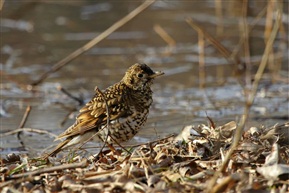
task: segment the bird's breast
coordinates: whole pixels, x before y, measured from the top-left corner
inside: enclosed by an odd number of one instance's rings
[[[118,119],[111,120],[109,125],[102,125],[99,129],[99,137],[104,141],[109,132],[108,143],[114,143],[114,141],[121,142],[128,141],[142,128],[145,123],[147,119],[150,107],[153,101],[152,98],[152,93],[150,89],[143,93],[141,92],[133,92],[129,90],[124,94],[122,105],[126,108],[121,108],[123,112],[123,116],[116,118]]]
[[[103,140],[105,140],[108,132],[109,131],[108,143],[114,143],[116,140],[118,143],[130,140],[143,126],[146,122],[149,110],[147,109],[146,109],[141,112],[137,111],[132,111],[134,112],[130,115],[126,117],[119,118],[115,120],[110,121],[110,123],[108,127],[106,125],[102,126],[102,127],[99,133],[99,137]]]

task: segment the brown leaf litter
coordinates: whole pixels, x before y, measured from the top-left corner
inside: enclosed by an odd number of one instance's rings
[[[233,121],[219,127],[214,124],[194,126],[192,125],[186,126],[178,136],[172,136],[142,145],[127,150],[131,153],[119,148],[117,153],[105,150],[97,157],[86,157],[75,154],[72,158],[65,157],[61,159],[52,157],[49,164],[42,160],[28,158],[27,156],[11,154],[1,159],[0,178],[0,189],[4,192],[81,192],[204,192],[208,187],[208,183],[213,174],[222,164],[224,156],[230,147],[237,124]],[[233,154],[225,171],[218,178],[217,182],[210,192],[289,192],[289,150],[288,141],[289,122],[268,128],[260,127],[252,127],[244,132],[238,147]]]

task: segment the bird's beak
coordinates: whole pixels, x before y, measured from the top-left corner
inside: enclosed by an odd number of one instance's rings
[[[148,77],[152,79],[165,74],[164,72],[159,71],[155,71],[154,74],[153,74]]]

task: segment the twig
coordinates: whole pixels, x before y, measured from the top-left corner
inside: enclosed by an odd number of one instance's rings
[[[142,151],[135,151],[137,155],[138,155],[141,162],[143,166],[145,173],[145,174],[147,181],[149,177],[149,173],[153,173],[151,174],[154,175],[154,172],[153,167],[152,169],[150,162],[149,164],[145,158],[145,156]]]
[[[105,96],[101,90],[96,86],[95,89],[96,92],[100,94],[104,101],[106,108],[107,118],[107,122],[106,124],[107,126],[103,128],[94,134],[81,144],[77,149],[81,149],[80,148],[94,137],[99,134],[99,131],[100,133],[103,129],[105,132],[105,128],[107,131],[106,136],[104,140],[104,143],[100,149],[98,154],[95,156],[93,157],[98,157],[100,155],[104,148],[107,143],[108,137],[111,137],[112,140],[115,142],[121,147],[128,152],[128,151],[119,144],[116,140],[112,138],[112,136],[110,136],[109,132],[110,128],[110,116],[109,109],[106,97]]]
[[[217,30],[216,28],[217,34],[218,36],[223,34],[224,29],[223,20],[222,5],[223,2],[220,0],[215,0],[215,13],[217,17]]]
[[[273,71],[273,82],[277,81],[281,78],[279,73],[281,69],[283,61],[284,55],[288,56],[285,54],[287,49],[287,43],[286,45],[287,39],[287,33],[288,33],[282,21],[280,21],[280,30],[279,28],[280,41],[278,47],[278,49],[281,55],[280,59],[277,59],[275,62],[274,68],[272,69]],[[283,4],[284,4],[282,0],[280,2],[276,2],[276,5],[279,10],[283,10]]]
[[[240,26],[241,29],[240,30],[243,35],[240,35],[243,37],[244,41],[243,48],[244,46],[244,57],[246,68],[246,74],[245,78],[246,82],[246,85],[251,86],[251,74],[252,66],[250,56],[250,48],[248,23],[247,20],[248,4],[248,0],[243,0],[242,15],[242,23]]]
[[[99,93],[103,99],[105,103],[107,116],[107,127],[106,125],[107,132],[104,142],[104,143],[101,148],[99,152],[96,157],[98,157],[100,155],[104,148],[108,139],[110,126],[110,117],[108,105],[107,100],[105,96],[101,90],[96,86],[95,89],[96,92],[100,92]],[[105,134],[105,129],[104,132]],[[97,134],[99,131],[96,133]]]
[[[5,0],[0,0],[0,12],[2,10],[4,3]]]
[[[277,19],[275,22],[274,26],[266,45],[265,49],[260,65],[256,74],[254,80],[252,88],[252,92],[247,101],[246,102],[245,110],[244,115],[240,121],[235,133],[233,142],[224,159],[224,161],[221,167],[214,174],[208,185],[207,192],[213,192],[213,187],[214,187],[217,180],[221,173],[225,170],[234,151],[238,145],[239,141],[240,141],[245,123],[249,115],[249,112],[252,105],[254,101],[257,91],[259,83],[262,77],[264,71],[266,67],[268,61],[269,53],[271,52],[273,45],[275,39],[280,25],[279,20]],[[280,17],[280,10],[277,10],[277,18],[281,18]]]
[[[28,105],[21,121],[18,127],[19,130],[20,128],[20,130],[24,127],[27,120],[29,114],[31,110],[31,106]],[[22,139],[21,138],[22,131],[18,132],[17,133],[17,138],[20,142],[23,147],[25,147],[25,145]]]
[[[68,119],[69,119],[70,115],[74,114],[72,113],[78,110],[75,108],[73,109],[71,109],[69,113],[68,112],[60,123],[60,125],[62,128]]]
[[[120,147],[128,153],[131,154],[131,152],[130,152],[125,148],[123,147],[125,146],[123,146],[115,139],[110,135],[110,138]]]
[[[18,127],[19,128],[23,128],[27,120],[29,114],[31,110],[31,106],[29,105],[28,105],[22,119]]]
[[[158,24],[154,25],[154,28],[153,28],[156,33],[167,43],[170,48],[175,47],[176,43],[174,39]]]
[[[277,20],[276,20],[273,28],[269,39],[267,42],[264,53],[262,57],[261,62],[256,74],[255,75],[252,89],[252,93],[248,101],[250,103],[247,105],[251,106],[253,104],[257,91],[259,83],[260,79],[261,81],[262,76],[267,64],[268,58],[271,56],[269,55],[272,50],[274,41],[277,35],[278,30],[280,25],[280,19],[281,15],[280,14],[280,10],[277,10]]]
[[[106,97],[105,96],[101,90],[97,87],[95,87],[95,90],[100,94],[104,101],[106,106],[107,118],[107,126],[106,128],[104,127],[105,128],[103,129],[107,129],[107,133],[105,139],[104,138],[104,143],[96,157],[98,157],[100,153],[101,153],[107,143],[109,145],[107,142],[108,138],[109,137],[123,149],[129,153],[124,147],[119,144],[117,140],[116,140],[111,136],[109,130],[110,132],[110,118],[109,109]],[[100,132],[99,130],[98,132]]]
[[[102,151],[106,144],[108,144],[107,141],[109,136],[117,145],[118,145],[127,152],[129,153],[131,153],[124,148],[124,147],[119,144],[117,140],[116,140],[111,136],[109,132],[110,128],[110,118],[108,106],[107,100],[105,96],[101,90],[97,87],[95,87],[95,90],[100,94],[103,99],[105,103],[106,113],[107,114],[106,125],[107,133],[105,137],[104,143],[100,149],[99,153],[94,157],[98,157],[99,155]],[[100,132],[99,130],[98,132]]]
[[[248,30],[248,34],[250,34],[254,27],[260,20],[264,15],[266,12],[266,7],[260,11],[257,16],[249,25]],[[246,37],[242,36],[241,37],[239,41],[238,46],[237,46],[233,49],[231,57],[235,58],[237,55],[240,49],[240,48],[244,42],[245,41],[244,38]]]
[[[154,0],[147,0],[144,2],[134,10],[124,17],[115,23],[106,30],[92,40],[90,41],[82,47],[78,49],[57,63],[48,71],[42,74],[39,79],[31,84],[33,86],[38,85],[52,73],[56,72],[68,63],[70,62],[88,50],[107,37],[112,33],[121,27],[136,16],[143,11],[153,3],[156,1]]]
[[[245,68],[244,65],[244,63],[242,63],[240,57],[237,55],[232,53],[225,47],[216,39],[208,33],[203,29],[201,28],[202,27],[190,18],[187,18],[186,21],[189,25],[197,31],[199,32],[201,31],[206,39],[215,47],[230,64],[234,64],[234,74],[237,75],[242,74]]]
[[[121,147],[128,148],[133,148],[145,145],[147,145],[160,142],[161,141],[171,138],[176,136],[176,134],[172,134],[163,138],[152,141],[147,142],[139,144],[133,145],[125,145]],[[88,147],[91,148],[96,148],[94,147]]]
[[[232,174],[222,179],[218,185],[216,185],[212,191],[213,192],[226,192],[226,190],[228,190],[230,186],[234,185],[240,180],[241,176],[240,174],[236,173],[234,174]]]
[[[232,63],[237,65],[239,63],[239,59],[233,58],[232,59],[231,53],[228,49],[223,46],[220,42],[213,37],[203,29],[194,21],[190,18],[186,18],[186,22],[193,28],[197,31],[203,33],[204,37],[206,37],[211,44],[218,50],[229,63]]]
[[[199,57],[199,88],[204,88],[206,83],[205,77],[206,79],[205,66],[205,43],[204,34],[202,30],[197,30],[198,34],[198,41]]]
[[[274,8],[275,4],[274,1],[270,0],[268,1],[267,2],[267,6],[266,6],[267,8],[266,21],[264,35],[265,42],[267,42],[270,37],[271,31],[272,31],[273,23],[273,16]]]
[[[69,111],[65,116],[61,122],[60,121],[60,126],[63,126],[66,122],[68,120],[69,116],[73,114],[73,112],[77,111],[77,108],[75,107],[69,107],[63,104],[64,103],[56,102],[56,104],[61,105],[59,106],[68,111]]]
[[[45,130],[34,129],[30,128],[18,128],[18,129],[11,131],[1,134],[0,133],[0,138],[3,137],[10,136],[8,135],[13,135],[17,133],[25,131],[30,132],[41,134],[48,134],[54,137],[55,138],[58,136]]]
[[[144,145],[146,145],[156,143],[167,139],[177,136],[174,134],[172,134],[163,138],[148,142],[140,144],[134,145],[133,145],[127,146],[131,148],[138,147]]]
[[[95,89],[95,91],[99,93],[103,99],[105,103],[107,116],[107,125],[106,130],[107,128],[107,133],[105,139],[104,138],[104,143],[100,149],[99,153],[95,156],[93,157],[98,157],[100,155],[104,148],[108,139],[110,126],[110,117],[108,105],[106,98],[101,90],[96,86]],[[93,135],[88,139],[81,144],[78,148],[78,149],[80,148],[89,141],[95,136],[99,134],[99,132],[100,132],[106,128],[104,126],[104,128],[100,130]]]
[[[83,105],[84,104],[84,100],[83,100],[79,98],[74,96],[61,86],[59,86],[61,85],[57,86],[58,91],[59,90],[72,99],[78,102],[80,104],[78,105]]]
[[[87,162],[88,163],[86,159],[84,159],[84,160],[78,163],[66,164],[61,165],[57,166],[50,167],[48,168],[44,168],[29,172],[18,174],[13,175],[9,177],[7,177],[8,180],[13,179],[28,177],[38,175],[40,174],[53,172],[68,169],[83,168],[87,166]]]
[[[265,28],[264,34],[265,38],[264,39],[266,43],[270,37],[270,34],[272,30],[273,24],[273,15],[275,8],[276,10],[276,5],[278,1],[273,0],[269,0],[267,6],[267,14]],[[273,74],[272,79],[274,79],[274,71],[276,66],[275,63],[275,59],[274,52],[272,51],[268,54],[270,55],[268,63],[268,68],[271,72]]]
[[[164,53],[165,55],[169,55],[171,54],[173,50],[176,45],[176,43],[174,39],[158,24],[154,25],[154,28],[153,28],[156,33],[168,44],[166,51]]]

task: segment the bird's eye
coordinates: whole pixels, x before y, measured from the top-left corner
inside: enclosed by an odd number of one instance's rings
[[[141,78],[143,77],[143,74],[141,73],[137,75],[140,79]]]

